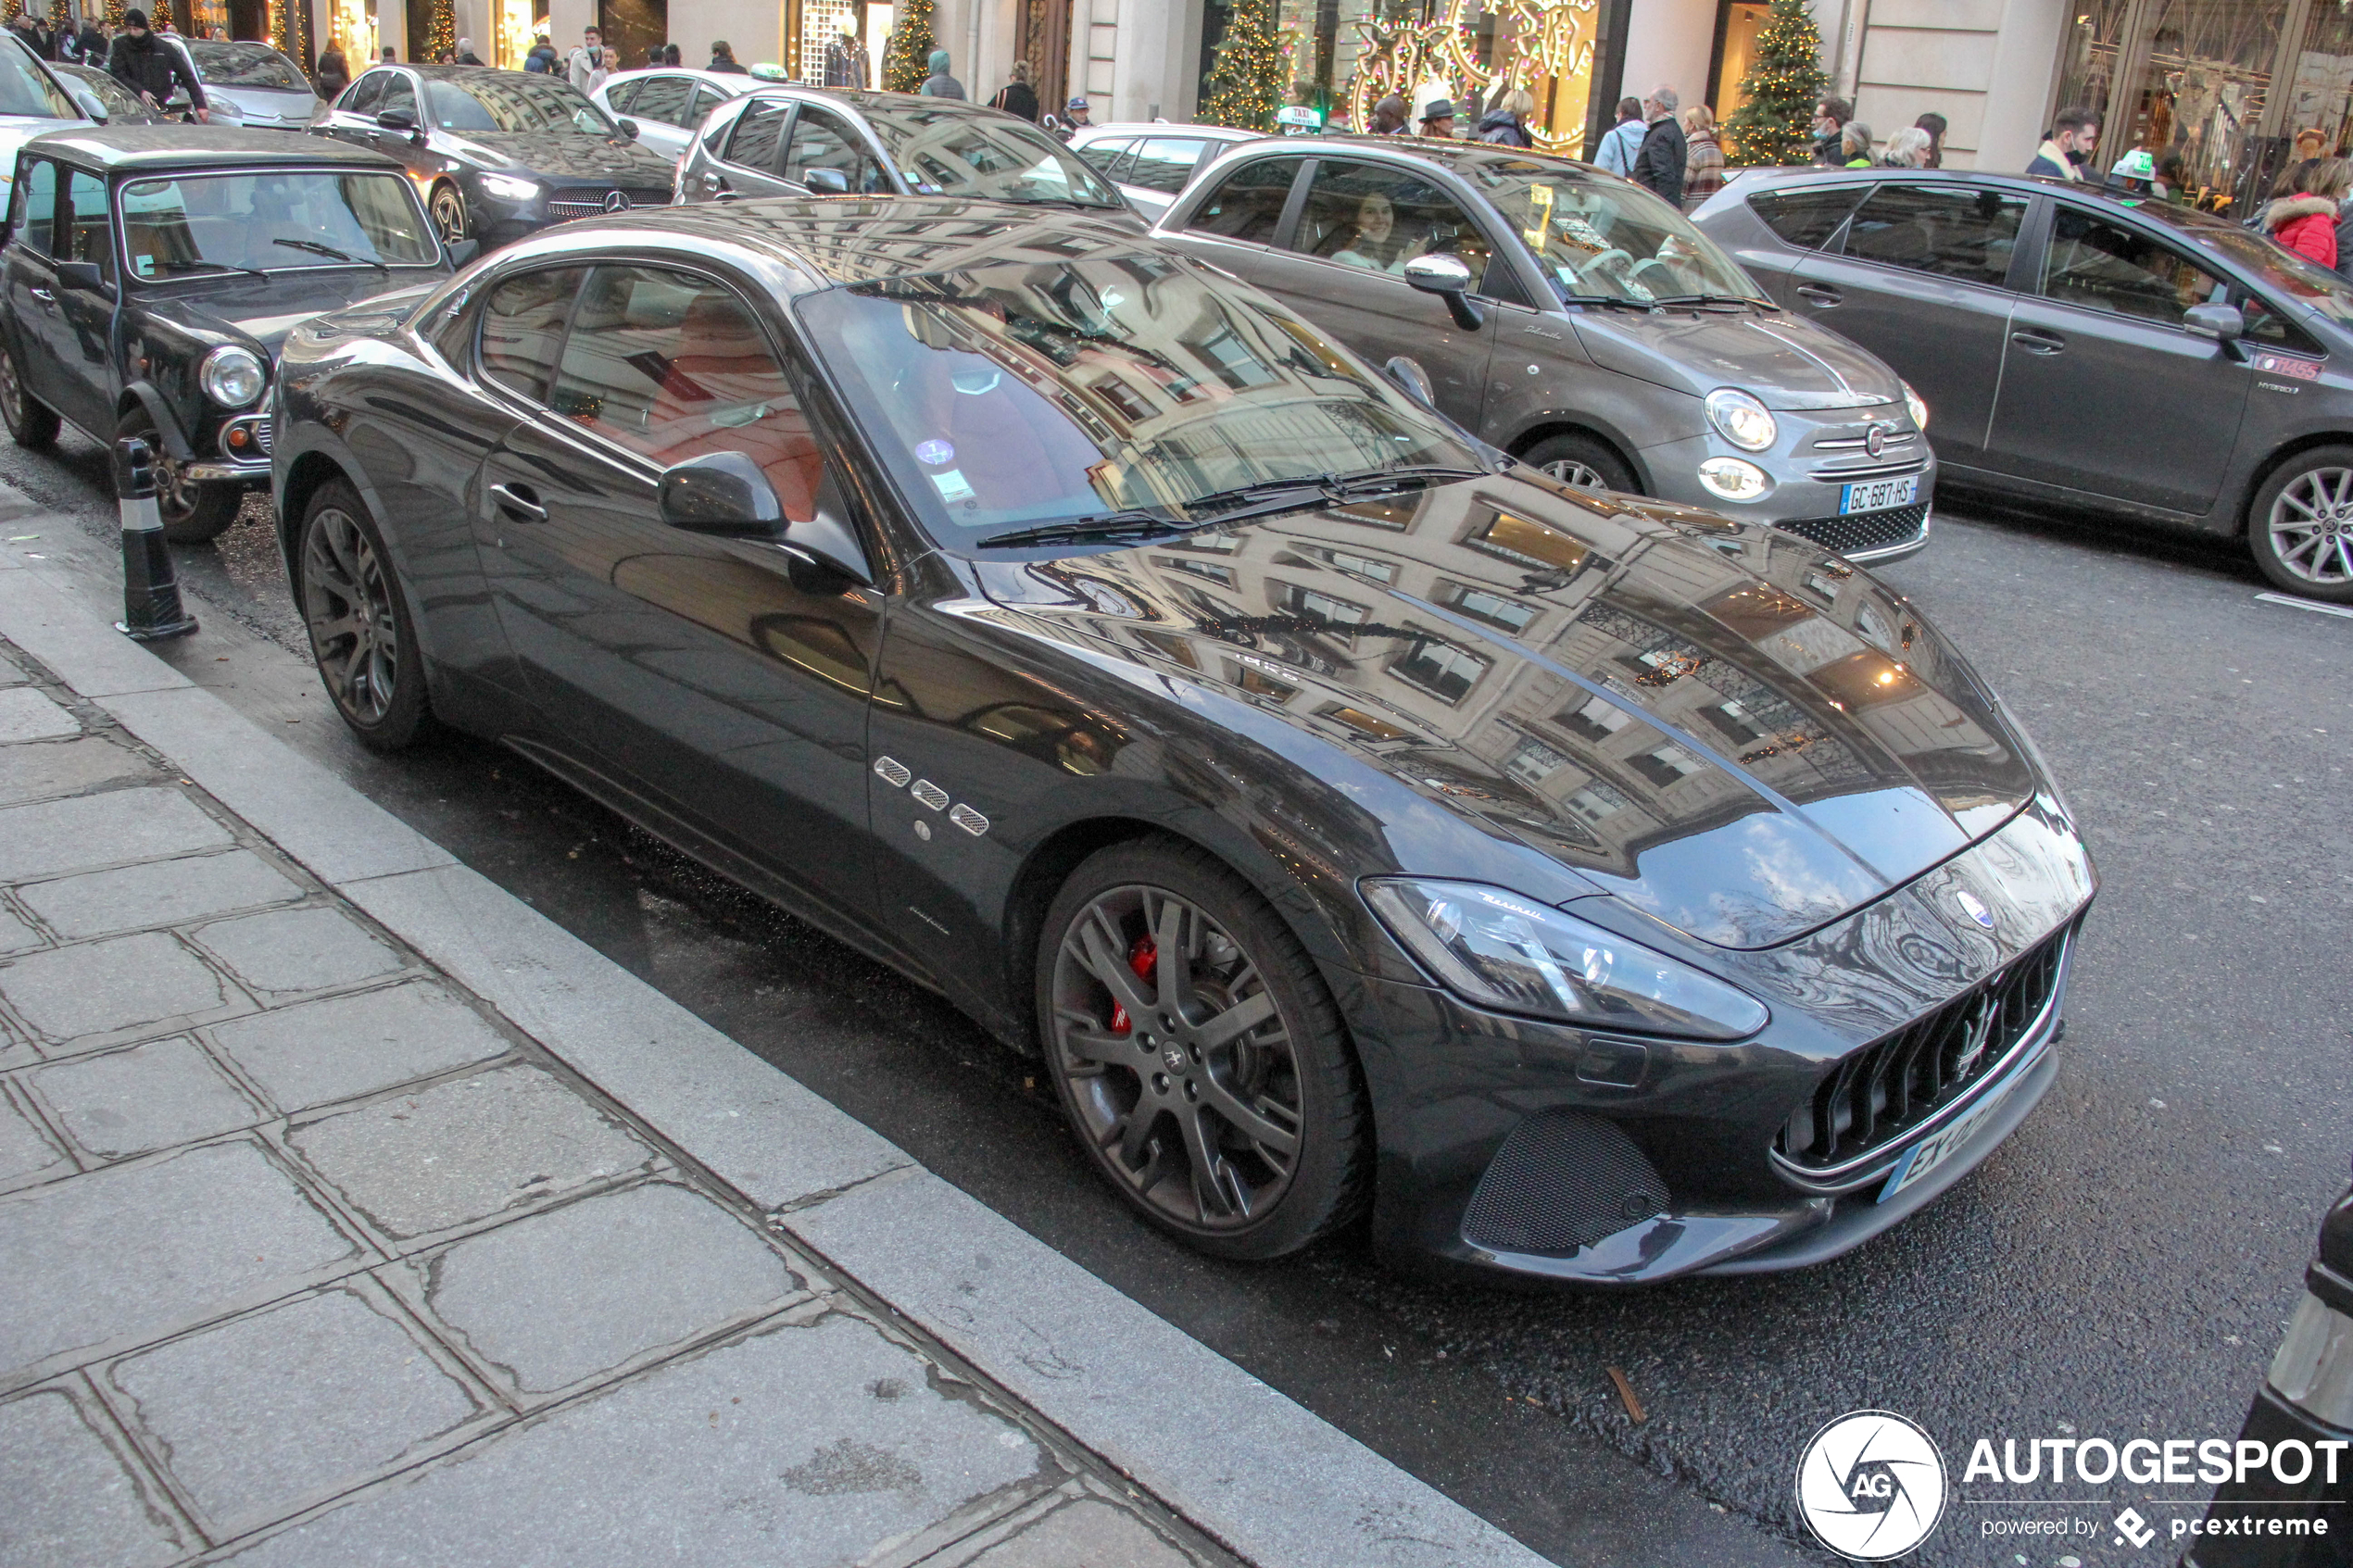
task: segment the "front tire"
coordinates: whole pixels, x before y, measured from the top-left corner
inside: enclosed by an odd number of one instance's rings
[[[1567,433],[1544,438],[1521,454],[1521,460],[1574,487],[1589,490],[1640,494],[1640,484],[1631,468],[1607,443],[1583,433]]]
[[[183,464],[168,457],[155,420],[144,406],[135,406],[121,416],[116,429],[116,439],[135,438],[146,444],[154,456],[157,489],[157,503],[166,539],[175,545],[201,545],[214,540],[235,522],[245,493],[242,485],[195,482],[186,477]]]
[[[2249,548],[2259,570],[2274,584],[2291,594],[2332,603],[2353,603],[2353,446],[2329,446],[2301,454],[2277,470],[2258,492],[2250,510],[2247,532]]]
[[[1296,1250],[1350,1220],[1362,1205],[1369,1161],[1369,1110],[1336,1004],[1299,940],[1249,884],[1205,850],[1155,837],[1110,847],[1081,864],[1056,896],[1043,924],[1035,972],[1042,1045],[1063,1107],[1098,1169],[1145,1218],[1206,1253],[1239,1260],[1269,1260]]]
[[[429,203],[429,216],[444,245],[455,245],[468,238],[468,216],[463,194],[454,184],[444,183],[434,186]]]
[[[4,421],[15,445],[29,449],[44,449],[54,445],[61,426],[60,417],[35,399],[24,386],[14,352],[0,344],[0,421]]]
[[[362,501],[347,483],[336,480],[317,490],[306,509],[296,554],[299,574],[296,590],[317,667],[336,710],[364,746],[382,753],[401,752],[433,737],[440,728],[432,712],[413,618],[381,534]]]

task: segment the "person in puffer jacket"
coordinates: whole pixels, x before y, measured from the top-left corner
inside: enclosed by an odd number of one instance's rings
[[[2262,230],[2279,244],[2330,271],[2338,264],[2337,223],[2339,203],[2353,184],[2353,166],[2339,158],[2309,159],[2293,167],[2284,177],[2262,218]]]

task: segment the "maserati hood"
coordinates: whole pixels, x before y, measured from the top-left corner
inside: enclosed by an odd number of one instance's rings
[[[1486,832],[1539,849],[1597,887],[1704,941],[1743,949],[1777,944],[1842,917],[1995,831],[2035,795],[2041,781],[2023,744],[1965,662],[1904,598],[1842,559],[1795,536],[1654,503],[1615,503],[1556,485],[1524,469],[1399,501],[1302,513],[1103,555],[975,568],[984,595],[1056,624],[1040,630],[1061,642],[1088,638],[1153,664],[1162,677],[1215,688],[1316,735]],[[1423,863],[1401,840],[1399,870],[1460,875],[1460,866]]]
[[[1580,343],[1597,365],[1618,373],[1699,395],[1728,386],[1743,388],[1775,409],[1822,409],[1863,407],[1902,401],[1901,383],[1893,370],[1868,351],[1822,328],[1785,313],[1743,309],[1732,311],[1585,311],[1574,319]]]

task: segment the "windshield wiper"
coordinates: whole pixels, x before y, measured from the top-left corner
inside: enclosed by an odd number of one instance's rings
[[[1623,295],[1564,294],[1564,303],[1626,308],[1649,313],[1655,311],[1659,307],[1654,302]]]
[[[1655,303],[1659,306],[1721,306],[1752,307],[1764,309],[1780,309],[1778,304],[1768,299],[1715,294],[1702,293],[1657,297]]]
[[[270,275],[265,270],[204,258],[188,259],[179,258],[164,258],[156,263],[159,270],[175,272],[204,269],[245,273],[251,276],[267,279]]]
[[[1013,548],[1050,545],[1124,541],[1137,543],[1185,533],[1208,524],[1182,522],[1155,512],[1134,510],[1101,514],[990,535],[974,542],[976,548]]]
[[[347,263],[368,265],[388,273],[390,270],[387,264],[373,258],[362,258],[324,244],[306,239],[274,238],[272,244],[321,255]]]
[[[1485,476],[1487,470],[1440,465],[1416,465],[1343,475],[1327,475],[1260,482],[1199,495],[1184,503],[1188,510],[1207,513],[1189,520],[1176,520],[1157,512],[1139,510],[1115,512],[992,535],[975,542],[976,547],[992,548],[1079,543],[1125,541],[1139,543],[1278,513]]]

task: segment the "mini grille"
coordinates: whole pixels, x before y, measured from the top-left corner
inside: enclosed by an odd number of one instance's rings
[[[967,805],[958,803],[949,813],[949,819],[958,826],[975,837],[987,834],[990,824],[988,818]]]
[[[1529,1117],[1514,1130],[1483,1173],[1465,1215],[1464,1234],[1473,1244],[1497,1250],[1544,1253],[1569,1253],[1666,1210],[1668,1201],[1666,1185],[1640,1147],[1615,1123],[1579,1111],[1554,1110]]]
[[[274,419],[263,418],[254,421],[254,436],[257,447],[262,455],[267,456],[272,454],[274,436]]]
[[[1900,1135],[1980,1081],[2004,1060],[2048,1003],[2057,984],[2070,932],[2062,930],[2002,970],[1925,1017],[1847,1056],[1786,1123],[1774,1143],[1777,1152],[1800,1170],[1842,1165]]]
[[[911,793],[917,801],[932,810],[937,811],[947,807],[950,798],[947,793],[927,780],[918,780],[912,787]]]
[[[1782,521],[1775,525],[1843,555],[1910,543],[1923,535],[1929,513],[1927,503],[1894,509],[1839,517]]]
[[[912,776],[911,771],[895,759],[888,757],[884,757],[877,759],[874,765],[874,771],[896,788],[907,786]]]

